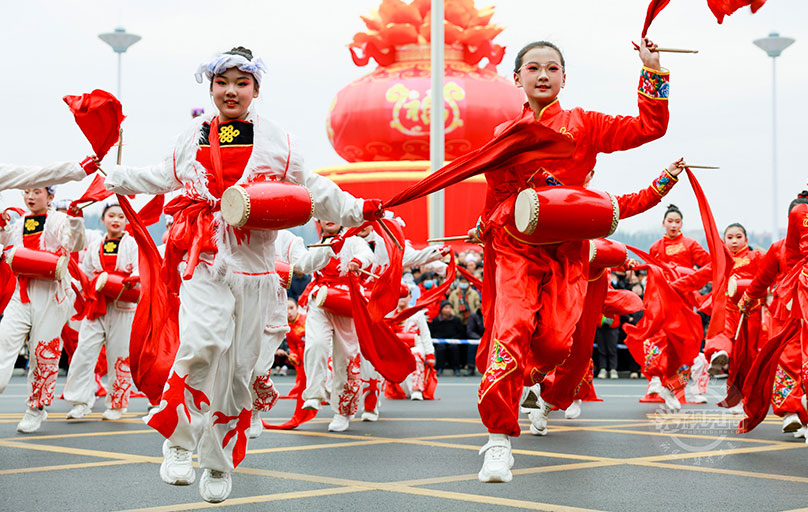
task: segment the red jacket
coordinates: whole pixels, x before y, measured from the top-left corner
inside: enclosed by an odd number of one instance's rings
[[[663,262],[692,269],[696,266],[704,267],[710,263],[711,259],[709,253],[700,246],[698,242],[679,233],[679,235],[673,238],[669,238],[666,236],[652,244],[649,250],[650,255]]]

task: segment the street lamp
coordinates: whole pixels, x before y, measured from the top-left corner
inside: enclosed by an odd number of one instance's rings
[[[118,57],[117,82],[117,97],[120,102],[121,98],[121,72],[122,54],[132,45],[140,40],[141,36],[129,33],[127,33],[123,27],[118,27],[111,33],[104,33],[97,36],[112,47],[113,51],[117,53]]]
[[[768,56],[772,58],[772,174],[773,196],[772,237],[772,243],[778,239],[778,213],[777,188],[778,182],[777,173],[777,128],[776,115],[777,111],[776,104],[776,58],[781,55],[782,51],[795,42],[794,38],[782,37],[776,32],[771,32],[768,37],[754,40],[754,44],[766,52]]]

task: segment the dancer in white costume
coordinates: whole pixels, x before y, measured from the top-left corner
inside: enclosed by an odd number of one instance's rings
[[[401,384],[402,389],[407,397],[413,400],[424,400],[423,393],[425,389],[425,368],[428,364],[434,368],[435,356],[435,350],[424,310],[420,310],[393,328],[406,339],[412,339],[411,351],[415,357],[416,369]],[[408,307],[412,296],[409,286],[407,295],[399,299],[396,312],[401,312]]]
[[[289,329],[287,314],[286,288],[280,287],[284,299],[282,303],[273,303],[277,308],[270,311],[259,356],[254,369],[250,387],[253,399],[253,412],[250,429],[248,433],[250,438],[257,438],[264,429],[259,412],[270,412],[279,395],[270,376],[271,369],[276,353]],[[278,230],[275,245],[276,260],[290,265],[290,273],[295,272],[310,274],[326,266],[335,255],[330,248],[323,247],[307,249],[302,239],[287,230]]]
[[[196,479],[190,455],[197,448],[202,475],[199,486],[202,498],[212,503],[226,500],[231,490],[231,473],[245,456],[252,411],[250,379],[260,351],[268,312],[285,306],[274,267],[276,230],[237,231],[222,221],[219,203],[226,187],[262,179],[287,181],[307,187],[314,199],[314,215],[349,225],[359,225],[365,217],[374,219],[381,215],[380,200],[356,200],[329,180],[304,168],[299,150],[292,137],[274,123],[248,110],[252,100],[258,96],[265,65],[246,49],[239,47],[220,55],[199,67],[197,78],[200,83],[204,75],[211,80],[211,94],[219,114],[198,116],[179,138],[174,149],[162,163],[147,168],[114,167],[107,179],[107,187],[119,193],[163,193],[184,188],[184,193],[171,201],[164,210],[175,217],[166,246],[166,266],[173,272],[175,263],[183,278],[172,273],[170,285],[179,289],[179,348],[162,395],[161,407],[145,420],[168,438],[163,446],[164,459],[159,474],[168,484],[187,485]]]
[[[338,240],[334,249],[337,254],[325,267],[315,273],[312,291],[308,299],[308,312],[306,322],[306,344],[304,354],[304,364],[308,384],[302,395],[304,400],[303,409],[318,410],[322,401],[329,401],[335,416],[327,428],[331,431],[345,431],[358,408],[360,387],[359,346],[353,318],[333,313],[317,304],[316,298],[321,287],[347,290],[347,272],[369,267],[373,259],[373,254],[368,245],[361,237],[353,236],[343,240],[339,235],[343,227],[332,222],[325,222],[320,220],[324,241],[334,238]],[[326,385],[328,374],[328,356],[332,355],[333,377],[329,392]]]
[[[361,356],[360,363],[360,376],[362,384],[362,399],[363,411],[361,417],[362,421],[376,422],[379,417],[380,396],[384,378],[365,358]],[[408,241],[405,245],[402,263],[402,267],[422,267],[422,270],[434,270],[445,274],[445,264],[439,260],[448,253],[449,248],[442,246],[428,246],[420,250],[415,250]],[[374,257],[371,272],[378,275],[385,271],[390,264],[387,248],[383,238],[370,227],[367,227],[357,235],[364,238],[373,251]],[[393,218],[403,226],[404,222],[399,218]]]
[[[107,299],[99,295],[97,308],[94,301],[90,303],[87,314],[80,324],[78,344],[72,358],[65,385],[64,398],[74,404],[67,415],[67,419],[79,419],[90,413],[95,399],[96,382],[94,374],[96,363],[102,346],[106,345],[109,391],[106,397],[106,409],[101,418],[108,420],[118,420],[127,409],[133,384],[129,364],[129,343],[136,304],[119,300]],[[81,266],[84,271],[92,281],[102,273],[123,275],[135,279],[138,274],[138,248],[134,239],[124,231],[126,219],[120,205],[110,204],[103,209],[102,220],[107,230],[106,237],[90,244]],[[89,286],[95,287],[95,280]]]
[[[27,339],[30,357],[28,375],[29,394],[26,412],[17,427],[17,432],[28,433],[37,431],[48,414],[43,408],[52,404],[61,350],[60,332],[73,310],[74,293],[70,287],[70,276],[65,271],[61,280],[55,281],[30,278],[20,278],[13,296],[5,311],[0,330],[0,392],[4,391],[10,379],[16,359]],[[53,253],[68,257],[71,253],[82,249],[86,243],[82,219],[68,216],[61,212],[49,211],[48,207],[54,196],[54,188],[28,188],[24,193],[25,204],[30,213],[18,221],[0,230],[0,245],[20,247]]]

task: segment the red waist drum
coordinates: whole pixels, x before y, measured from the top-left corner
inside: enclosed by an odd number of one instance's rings
[[[583,240],[601,238],[613,234],[617,227],[619,216],[619,208],[616,200],[610,193],[572,186],[555,186],[535,189],[529,188],[522,191],[515,197],[513,221],[511,226],[506,225],[505,229],[511,236],[524,243],[536,245],[575,240]]]
[[[67,274],[68,258],[66,257],[44,251],[29,249],[22,247],[14,247],[7,252],[7,261],[14,273],[19,275],[46,280],[60,280]]]
[[[628,258],[626,246],[622,243],[606,239],[601,238],[590,241],[590,252],[589,261],[590,267],[600,268],[619,267],[625,264]]]
[[[352,310],[350,292],[342,289],[331,286],[321,286],[317,292],[315,298],[315,304],[326,311],[339,316],[352,317]]]
[[[287,263],[281,260],[275,259],[275,270],[279,277],[280,285],[284,288],[288,290],[291,286],[294,269],[292,264]]]
[[[396,334],[399,339],[405,343],[408,347],[412,348],[415,346],[416,334],[411,332],[404,332]]]
[[[727,292],[726,292],[732,303],[737,303],[752,283],[752,279],[741,279],[731,276],[728,281],[727,286]]]
[[[305,224],[312,217],[314,210],[314,201],[307,188],[293,183],[278,181],[261,181],[230,187],[224,191],[221,201],[221,211],[224,222],[238,228],[257,230],[271,230],[284,229]]]
[[[140,299],[141,291],[139,284],[133,287],[129,284],[124,282],[126,276],[114,273],[101,272],[96,281],[96,291],[109,298],[118,301],[137,303]]]

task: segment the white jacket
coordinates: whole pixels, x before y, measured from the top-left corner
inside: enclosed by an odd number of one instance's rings
[[[79,181],[88,176],[76,162],[60,162],[41,167],[37,166],[26,166],[0,163],[0,190],[11,189],[29,189],[61,184],[72,181]]]
[[[254,127],[253,149],[243,174],[237,184],[243,184],[261,175],[287,181],[307,187],[315,201],[314,216],[345,225],[359,225],[362,221],[362,201],[341,190],[335,183],[303,167],[303,160],[291,136],[269,120],[250,113],[247,119]],[[189,129],[180,135],[172,153],[162,163],[142,168],[115,166],[109,172],[105,183],[108,189],[121,194],[139,193],[160,194],[183,188],[186,196],[215,206],[221,201],[208,191],[207,171],[196,159],[202,125],[212,119],[212,115],[196,117]],[[218,224],[215,235],[218,252],[214,255],[206,252],[200,259],[212,264],[215,270],[226,275],[228,279],[236,279],[248,274],[255,276],[273,274],[275,255],[274,244],[277,232],[273,230],[252,230],[248,241],[238,242],[232,229],[222,221],[221,212],[215,212],[214,217]]]

